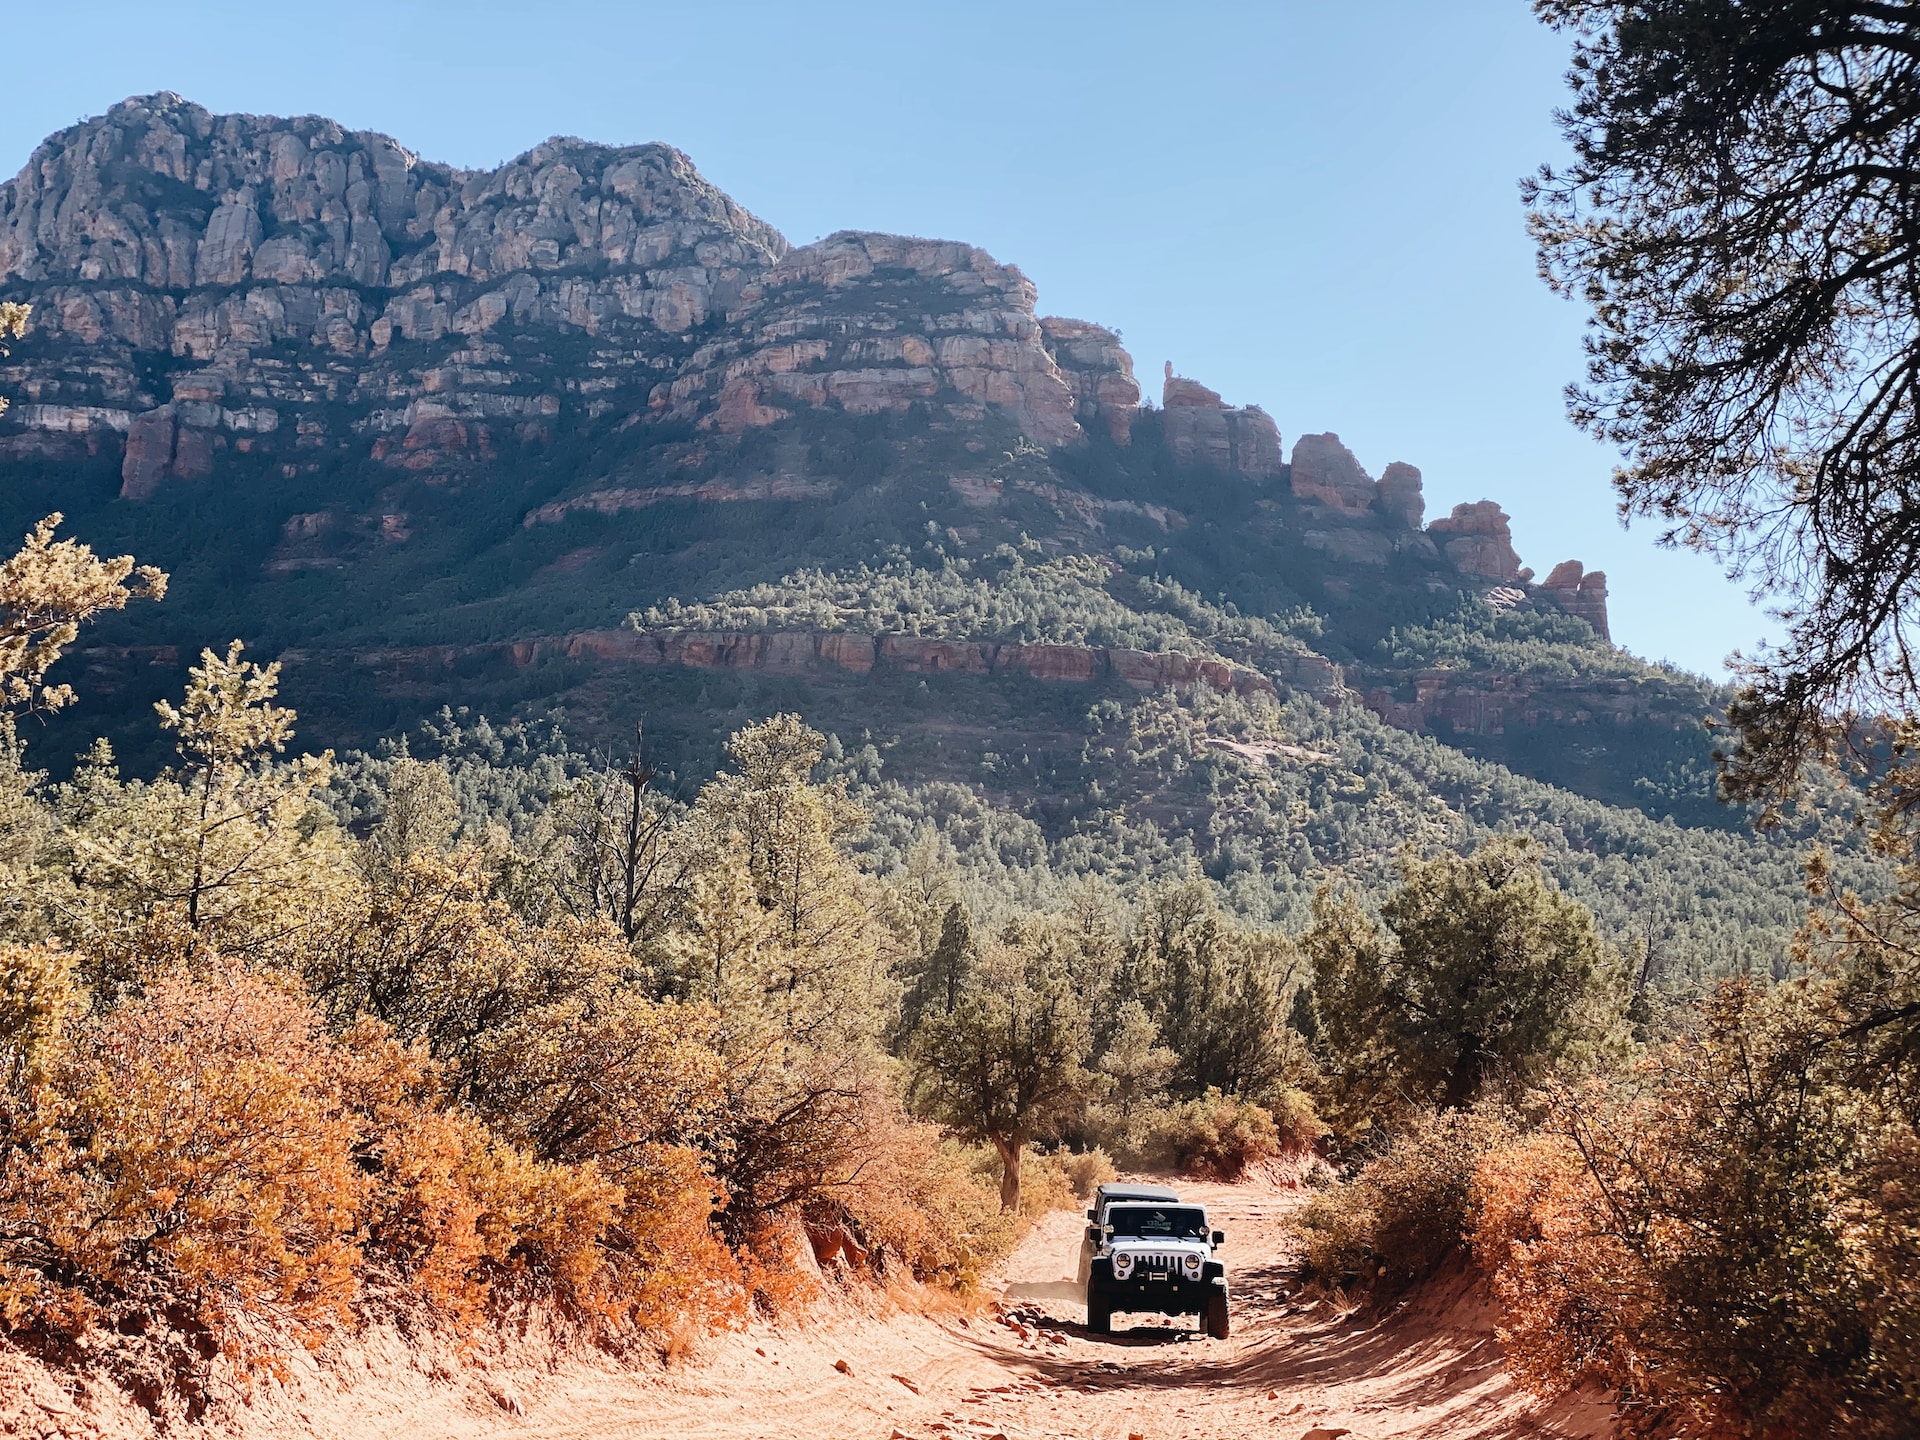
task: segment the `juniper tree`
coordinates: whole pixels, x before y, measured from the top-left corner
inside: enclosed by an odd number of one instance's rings
[[[1789,623],[1785,643],[1749,662],[1732,715],[1740,740],[1724,779],[1734,795],[1777,797],[1793,788],[1803,761],[1833,741],[1835,711],[1920,703],[1913,606],[1920,597],[1920,8],[1874,0],[1535,0],[1538,15],[1573,36],[1572,104],[1559,118],[1573,157],[1563,169],[1544,168],[1526,187],[1544,274],[1591,311],[1586,383],[1570,392],[1574,420],[1624,453],[1616,478],[1624,514],[1654,517],[1667,541],[1709,552],[1781,600]]]

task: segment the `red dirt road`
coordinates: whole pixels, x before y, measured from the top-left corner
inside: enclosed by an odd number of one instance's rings
[[[1285,1296],[1295,1258],[1283,1219],[1303,1201],[1297,1191],[1251,1185],[1183,1187],[1225,1231],[1235,1294],[1232,1338],[1217,1342],[1158,1318],[1122,1319],[1112,1339],[1090,1335],[1073,1278],[1082,1219],[1057,1214],[1038,1227],[1012,1259],[1004,1292],[1006,1319],[851,1319],[728,1341],[704,1363],[668,1380],[666,1394],[563,1398],[528,1409],[529,1433],[585,1440],[614,1436],[888,1439],[896,1431],[919,1440],[1132,1440],[1233,1440],[1350,1432],[1358,1440],[1392,1437],[1598,1437],[1611,1433],[1607,1406],[1576,1401],[1544,1408],[1518,1392],[1505,1376],[1491,1307],[1464,1274],[1445,1279],[1383,1318],[1340,1318],[1329,1306],[1299,1307]]]
[[[422,1351],[387,1332],[322,1362],[302,1363],[286,1384],[265,1380],[206,1432],[239,1440],[479,1437],[530,1440],[893,1440],[1251,1440],[1535,1437],[1594,1440],[1611,1433],[1607,1406],[1578,1400],[1543,1407],[1518,1392],[1505,1375],[1491,1306],[1463,1273],[1442,1279],[1385,1316],[1341,1316],[1326,1304],[1302,1308],[1287,1295],[1295,1260],[1284,1220],[1304,1199],[1296,1190],[1252,1184],[1183,1187],[1228,1234],[1227,1256],[1234,1289],[1232,1338],[1217,1342],[1154,1317],[1120,1318],[1112,1338],[1090,1335],[1073,1277],[1082,1222],[1076,1213],[1053,1215],[1030,1235],[1009,1263],[1001,1317],[895,1313],[877,1319],[842,1301],[814,1320],[712,1338],[664,1374],[541,1344],[535,1335],[464,1356]],[[58,1379],[30,1366],[0,1364],[0,1434],[144,1440],[154,1434],[148,1417],[122,1402],[84,1393],[71,1405]]]

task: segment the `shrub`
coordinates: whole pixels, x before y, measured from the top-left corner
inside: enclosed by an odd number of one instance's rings
[[[1477,1262],[1492,1275],[1494,1293],[1504,1307],[1500,1335],[1506,1349],[1508,1370],[1523,1387],[1545,1395],[1592,1383],[1628,1396],[1646,1393],[1646,1357],[1630,1340],[1644,1326],[1651,1301],[1646,1275],[1622,1241],[1607,1230],[1605,1196],[1583,1156],[1565,1135],[1535,1134],[1482,1155],[1475,1176],[1472,1244]]]
[[[1021,1214],[1036,1217],[1062,1209],[1072,1209],[1088,1200],[1097,1186],[1115,1179],[1117,1172],[1110,1158],[1103,1149],[1096,1147],[1087,1151],[1077,1152],[1062,1148],[1054,1151],[1036,1153],[1029,1157],[1026,1183],[1034,1188],[1031,1196],[1023,1189]]]
[[[1280,1116],[1252,1102],[1211,1089],[1203,1096],[1171,1107],[1150,1120],[1140,1156],[1152,1168],[1170,1169],[1191,1177],[1229,1181],[1240,1179],[1251,1165],[1289,1153],[1301,1153],[1324,1133],[1305,1094],[1291,1090],[1282,1091]]]
[[[22,1052],[19,1032],[32,1036],[32,1065],[16,1059],[0,1110],[0,1323],[9,1339],[38,1353],[117,1374],[150,1409],[204,1410],[207,1366],[221,1355],[242,1366],[271,1358],[250,1336],[321,1336],[360,1302],[420,1302],[464,1330],[504,1303],[548,1299],[575,1317],[654,1329],[684,1315],[711,1324],[741,1313],[740,1273],[711,1228],[716,1189],[699,1152],[685,1145],[635,1141],[620,1155],[617,1185],[594,1160],[545,1160],[507,1142],[473,1114],[441,1109],[442,1079],[430,1061],[369,1019],[329,1037],[316,1010],[296,993],[244,969],[216,964],[202,981],[178,974],[155,980],[143,998],[47,1033],[55,1003],[17,1008],[0,1043]],[[16,960],[10,971],[39,976],[50,995],[60,989],[57,970]]]
[[[1482,1254],[1494,1272],[1524,1384],[1545,1395],[1594,1381],[1615,1389],[1628,1415],[1653,1423],[1678,1415],[1709,1434],[1910,1436],[1920,1420],[1920,1360],[1914,1340],[1920,1270],[1920,1159],[1901,1093],[1881,1109],[1881,1097],[1853,1082],[1858,1050],[1836,1043],[1818,997],[1797,984],[1762,993],[1746,982],[1729,982],[1703,1007],[1694,1032],[1648,1058],[1636,1083],[1559,1094],[1547,1136],[1487,1158],[1480,1177]]]
[[[806,1214],[811,1229],[842,1224],[883,1272],[900,1263],[915,1280],[959,1291],[973,1290],[986,1270],[1010,1251],[1018,1232],[1017,1218],[1000,1210],[994,1153],[982,1147],[966,1147],[941,1135],[938,1127],[909,1119],[893,1105],[875,1105],[865,1126],[867,1150],[851,1180],[809,1201]]]
[[[1542,871],[1540,849],[1530,842],[1499,837],[1464,858],[1446,853],[1430,861],[1402,855],[1403,884],[1381,904],[1382,929],[1353,899],[1322,890],[1314,899],[1314,922],[1301,941],[1314,966],[1314,1005],[1335,1091],[1353,1131],[1368,1119],[1392,1121],[1396,1096],[1447,1108],[1464,1108],[1489,1095],[1516,1097],[1551,1075],[1587,1070],[1620,1045],[1627,994],[1620,957],[1600,939],[1592,912],[1560,891]]]
[[[1074,1196],[1081,1201],[1089,1200],[1100,1185],[1114,1181],[1117,1177],[1117,1171],[1111,1158],[1104,1149],[1097,1146],[1089,1150],[1078,1152],[1062,1152],[1060,1159],[1062,1168],[1072,1187]]]
[[[8,1151],[0,1178],[0,1307],[10,1339],[43,1353],[76,1360],[87,1355],[128,1382],[152,1408],[176,1393],[196,1415],[206,1402],[199,1374],[217,1354],[236,1352],[242,1317],[308,1333],[342,1316],[357,1290],[359,1224],[370,1185],[353,1154],[363,1130],[347,1099],[364,1081],[353,1055],[332,1044],[302,1001],[244,973],[226,973],[217,989],[176,977],[158,981],[141,1002],[66,1029],[42,1082],[12,1096]]]
[[[1334,1186],[1314,1198],[1295,1221],[1312,1277],[1324,1285],[1370,1285],[1381,1279],[1403,1284],[1426,1275],[1463,1242],[1472,1230],[1474,1185],[1481,1157],[1513,1131],[1505,1119],[1487,1112],[1442,1112],[1423,1116],[1397,1135],[1348,1182]]]

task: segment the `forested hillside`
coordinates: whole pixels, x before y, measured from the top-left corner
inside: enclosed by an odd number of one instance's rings
[[[1631,1434],[1912,1433],[1915,1364],[1917,807],[1906,541],[1849,560],[1836,549],[1911,520],[1879,440],[1899,404],[1842,427],[1851,459],[1788,455],[1768,511],[1734,470],[1784,450],[1777,415],[1843,414],[1843,344],[1791,355],[1747,441],[1719,443],[1729,406],[1657,344],[1780,267],[1743,259],[1675,313],[1642,288],[1671,232],[1752,145],[1782,144],[1768,94],[1662,164],[1679,202],[1640,214],[1642,105],[1685,81],[1689,116],[1727,103],[1720,18],[1542,0],[1582,55],[1566,127],[1589,177],[1535,212],[1549,273],[1593,300],[1601,332],[1643,305],[1651,326],[1599,343],[1576,417],[1642,451],[1624,492],[1707,548],[1809,527],[1775,577],[1819,580],[1863,638],[1844,654],[1815,619],[1737,695],[1613,645],[1606,578],[1571,557],[1526,566],[1494,497],[1428,518],[1420,470],[1400,459],[1371,475],[1337,434],[1297,433],[1166,366],[1151,404],[1115,331],[1042,313],[1021,271],[965,243],[850,231],[796,249],[668,148],[554,139],[491,171],[459,171],[320,117],[217,116],[170,93],[133,98],[47,139],[0,197],[0,521],[26,540],[0,567],[0,1358],[57,1417],[78,1390],[145,1430],[230,1422],[295,1359],[379,1342],[432,1385],[519,1341],[645,1363],[837,1289],[868,1307],[963,1315],[1036,1217],[1081,1206],[1119,1167],[1232,1185],[1263,1165],[1290,1188],[1291,1240],[1234,1273],[1337,1323],[1449,1274],[1499,1301],[1506,1366],[1542,1401],[1604,1392]],[[1244,1309],[1201,1212],[1180,1254],[1125,1248],[1108,1209],[1076,1296],[1090,1341],[1144,1298],[1225,1340]],[[1895,60],[1861,103],[1914,93],[1907,20],[1876,11]],[[1741,750],[1726,774],[1762,809],[1720,803],[1715,733],[1730,716]],[[1717,375],[1744,315],[1695,340]],[[1870,277],[1848,315],[1899,309]],[[1901,703],[1866,721],[1840,701],[1876,693]],[[1856,58],[1807,101],[1809,134]],[[1657,426],[1699,404],[1687,450]],[[1730,262],[1711,226],[1697,273]],[[1786,307],[1814,315],[1853,281]]]
[[[217,116],[156,95],[52,137],[0,194],[0,294],[33,308],[0,383],[17,401],[0,422],[0,524],[24,530],[50,512],[97,549],[130,552],[171,574],[166,603],[103,617],[71,660],[81,703],[25,729],[33,762],[60,776],[98,733],[132,774],[165,761],[149,705],[180,687],[200,648],[237,638],[279,661],[305,744],[379,757],[394,748],[504,766],[473,735],[528,734],[572,773],[623,760],[640,725],[645,755],[687,793],[717,769],[723,737],[778,711],[804,715],[873,817],[857,848],[885,872],[932,846],[992,908],[1050,902],[1084,874],[1130,891],[1146,879],[1200,874],[1249,920],[1294,925],[1319,884],[1378,885],[1404,846],[1422,854],[1511,830],[1538,837],[1557,875],[1663,986],[1749,966],[1778,974],[1799,902],[1799,861],[1817,836],[1867,889],[1877,883],[1839,797],[1764,838],[1715,797],[1707,720],[1725,699],[1701,679],[1643,664],[1607,640],[1605,579],[1569,560],[1538,579],[1491,500],[1427,521],[1418,469],[1398,461],[1374,479],[1335,435],[1304,434],[1287,451],[1274,419],[1167,371],[1158,406],[1143,403],[1127,352],[1099,325],[1042,317],[1020,272],[964,245],[852,233],[794,250],[667,149],[553,141],[494,173],[457,173],[326,121]],[[492,775],[488,795],[542,782]]]

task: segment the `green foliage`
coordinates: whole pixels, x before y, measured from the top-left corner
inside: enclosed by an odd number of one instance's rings
[[[1511,609],[1497,612],[1477,598],[1468,598],[1450,615],[1391,630],[1376,648],[1377,662],[1392,666],[1457,668],[1567,680],[1615,677],[1678,690],[1700,715],[1705,713],[1712,697],[1711,688],[1697,678],[1671,668],[1651,666],[1605,642],[1585,621],[1552,611]]]
[[[1589,1070],[1619,1038],[1627,994],[1620,959],[1599,941],[1590,912],[1552,887],[1541,874],[1537,850],[1512,840],[1484,844],[1468,858],[1404,859],[1402,884],[1381,906],[1384,935],[1353,901],[1324,891],[1315,901],[1315,921],[1301,941],[1313,962],[1316,1015],[1333,1076],[1342,1092],[1372,1106],[1391,1095],[1405,1105],[1462,1108],[1497,1090],[1517,1098],[1526,1088],[1553,1074]]]
[[[977,969],[979,948],[969,913],[957,899],[946,907],[935,942],[910,961],[903,976],[904,988],[900,1021],[900,1034],[910,1035],[923,1016],[934,1013],[950,1015],[957,1009],[964,986]]]
[[[1295,950],[1283,937],[1236,927],[1220,909],[1211,888],[1197,881],[1150,891],[1137,918],[1122,988],[1142,998],[1160,1036],[1178,1058],[1168,1086],[1176,1093],[1195,1098],[1210,1090],[1257,1097],[1276,1095],[1303,1060],[1285,1020],[1301,967]]]
[[[1156,1112],[1141,1144],[1141,1156],[1151,1168],[1167,1169],[1196,1178],[1232,1182],[1243,1178],[1250,1167],[1287,1154],[1298,1155],[1310,1150],[1326,1131],[1315,1116],[1310,1099],[1297,1089],[1277,1092],[1282,1111],[1280,1118],[1263,1106],[1209,1088],[1205,1094]]]
[[[73,884],[51,895],[53,931],[91,953],[97,983],[124,984],[182,944],[195,959],[214,954],[262,958],[269,947],[294,945],[317,924],[350,868],[342,839],[317,795],[328,783],[331,755],[303,756],[283,765],[272,758],[291,738],[292,711],[276,705],[278,665],[262,668],[243,661],[238,641],[222,656],[204,651],[181,706],[159,705],[161,725],[176,734],[179,765],[147,783],[122,780],[104,741],[53,799],[60,827],[47,859],[61,858]]]
[[[1910,389],[1920,277],[1913,152],[1920,130],[1916,85],[1920,22],[1909,7],[1827,0],[1778,7],[1671,0],[1537,0],[1536,12],[1572,39],[1571,103],[1558,114],[1570,158],[1526,186],[1544,276],[1591,307],[1586,383],[1573,393],[1572,418],[1625,457],[1616,479],[1625,512],[1653,518],[1669,541],[1702,550],[1782,598],[1786,637],[1747,664],[1730,718],[1741,735],[1727,778],[1739,794],[1780,798],[1797,792],[1804,764],[1849,734],[1853,710],[1911,713],[1920,699],[1913,668],[1914,564],[1920,529],[1907,493],[1920,453]]]
[[[1457,1252],[1474,1229],[1476,1179],[1483,1156],[1514,1136],[1513,1121],[1495,1111],[1426,1112],[1412,1118],[1349,1182],[1339,1183],[1317,1196],[1300,1214],[1294,1226],[1304,1241],[1307,1265],[1314,1280],[1323,1287],[1369,1288],[1381,1280],[1400,1286],[1431,1273],[1449,1254]]]
[[[960,994],[955,1009],[928,1014],[916,1033],[910,1055],[912,1095],[919,1106],[966,1137],[991,1143],[1003,1164],[1002,1208],[1019,1210],[1021,1194],[1021,1156],[1026,1145],[1050,1122],[1063,1117],[1083,1099],[1091,1078],[1084,1068],[1091,1044],[1086,1013],[1056,936],[1044,929],[1036,934],[1011,934],[989,948]]]
[[[638,628],[738,632],[774,630],[831,631],[1118,647],[1205,654],[1221,642],[1281,651],[1301,649],[1295,631],[1314,632],[1317,622],[1304,610],[1273,621],[1242,616],[1233,606],[1214,606],[1170,578],[1128,576],[1104,556],[1074,553],[1047,559],[1040,546],[1030,542],[1020,547],[1004,544],[978,560],[940,551],[937,568],[916,563],[912,552],[898,551],[890,563],[831,573],[809,569],[693,605],[671,599],[628,617]]]

